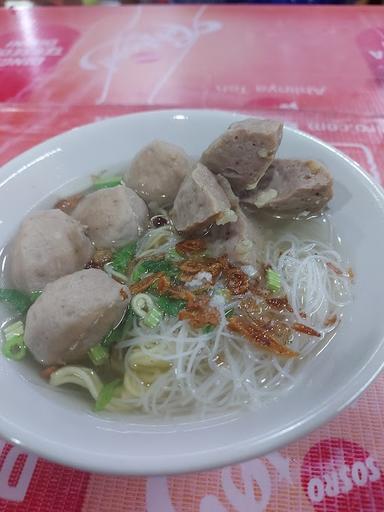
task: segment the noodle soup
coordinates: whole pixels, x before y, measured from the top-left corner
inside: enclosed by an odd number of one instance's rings
[[[10,306],[10,317],[2,327],[4,355],[12,359],[32,358],[41,365],[40,375],[54,386],[70,385],[83,388],[93,400],[95,411],[136,412],[152,415],[213,414],[254,406],[292,386],[307,358],[319,352],[331,338],[342,318],[344,306],[351,301],[352,273],[343,257],[340,241],[333,231],[331,218],[316,203],[319,192],[314,192],[315,211],[307,211],[310,195],[299,201],[300,212],[287,212],[286,203],[290,200],[297,211],[297,183],[291,196],[278,204],[276,194],[263,186],[256,200],[258,211],[251,208],[247,191],[245,204],[236,182],[232,191],[231,177],[215,176],[204,165],[195,163],[173,147],[166,150],[173,154],[166,167],[178,183],[173,189],[168,182],[160,188],[147,177],[133,184],[126,176],[109,176],[95,179],[92,187],[61,199],[50,209],[33,213],[23,223],[3,258],[1,300]],[[157,146],[144,151],[131,163],[131,169],[153,169],[148,160]],[[305,165],[321,174],[318,165]],[[301,163],[295,167],[302,173]]]

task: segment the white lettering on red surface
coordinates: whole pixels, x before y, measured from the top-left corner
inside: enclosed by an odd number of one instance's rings
[[[221,486],[226,499],[237,512],[261,512],[265,511],[270,501],[272,490],[272,476],[267,464],[263,459],[256,459],[239,465],[241,478],[244,488],[244,492],[239,489],[235,481],[230,467],[224,468],[221,472]],[[146,496],[146,512],[175,512],[175,507],[173,506],[167,477],[151,477],[147,479]],[[284,457],[278,452],[274,452],[265,457],[277,472],[278,478],[292,484],[292,480],[290,472],[290,460]],[[202,497],[199,508],[200,512],[224,512],[228,509],[222,504],[218,496],[213,494],[209,494]],[[255,484],[259,489],[256,497],[254,489]]]
[[[384,52],[380,50],[377,51],[371,50],[368,52],[374,59],[379,60],[380,60],[384,59]]]
[[[331,132],[350,133],[356,132],[357,133],[375,133],[379,131],[378,127],[374,124],[357,123],[329,122],[313,122],[312,121],[308,122],[308,129],[314,132],[322,132],[327,131]]]
[[[336,470],[323,474],[322,477],[315,477],[310,479],[307,486],[307,490],[308,496],[313,503],[319,503],[326,497],[335,497],[341,494],[346,494],[351,491],[354,487],[364,487],[370,482],[374,482],[380,479],[380,471],[375,460],[371,456],[362,461],[355,461],[352,466],[344,464]]]
[[[232,478],[230,467],[224,468],[222,472],[222,485],[226,496],[231,505],[239,512],[247,512],[251,510],[254,512],[260,512],[264,511],[270,501],[271,493],[271,478],[265,464],[260,460],[256,459],[247,463],[241,464],[241,473],[245,491],[244,493],[237,487]],[[258,498],[256,498],[254,491],[254,482],[259,487]]]
[[[326,86],[294,85],[289,85],[267,84],[259,84],[255,86],[256,93],[279,94],[289,94],[300,95],[319,96],[323,96],[326,90]]]
[[[122,61],[129,59],[141,64],[160,60],[166,55],[170,47],[177,50],[175,56],[164,73],[155,84],[147,99],[147,104],[153,104],[157,95],[164,85],[174,73],[191,50],[201,38],[221,30],[223,24],[217,20],[202,20],[201,18],[208,6],[198,6],[189,24],[167,23],[163,24],[155,23],[149,31],[138,31],[137,27],[142,13],[142,6],[138,5],[132,12],[132,16],[124,29],[116,33],[114,37],[100,43],[82,55],[79,64],[80,68],[89,71],[95,71],[106,70],[104,85],[96,104],[102,104],[106,102],[114,75],[118,71]]]
[[[147,477],[146,492],[146,508],[147,512],[176,512],[172,504],[171,499],[169,492],[167,477]]]
[[[19,447],[12,446],[8,452],[0,468],[0,498],[10,501],[19,502],[23,501],[27,492],[38,459],[37,456],[31,454],[27,454],[18,448]],[[14,483],[10,481],[12,474],[18,469],[17,479]],[[0,455],[7,444],[0,440]],[[16,466],[20,456],[24,456],[24,462],[18,467]]]
[[[18,67],[23,66],[28,67],[41,66],[48,57],[58,57],[62,55],[63,49],[56,38],[51,38],[49,39],[38,39],[32,43],[19,40],[10,40],[2,47],[0,47],[0,68],[5,67]]]
[[[248,93],[246,85],[240,84],[217,84],[215,88],[216,88],[216,92],[223,94],[236,94],[245,95]]]

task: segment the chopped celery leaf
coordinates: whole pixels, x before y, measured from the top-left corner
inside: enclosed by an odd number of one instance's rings
[[[39,298],[42,293],[42,291],[34,291],[30,293],[30,296],[29,296],[32,303],[36,301],[37,299],[38,298]]]
[[[101,343],[102,347],[109,347],[117,343],[125,338],[133,328],[133,323],[134,313],[130,305],[129,306],[122,320],[118,326],[110,331],[105,337]]]
[[[176,279],[179,275],[180,272],[173,262],[165,259],[160,260],[144,260],[139,263],[135,268],[132,274],[132,281],[136,282],[146,276],[146,274],[150,274],[160,272],[162,272],[172,279]]]
[[[157,297],[156,301],[159,308],[163,313],[169,316],[177,316],[180,311],[186,307],[186,301],[179,299],[174,299],[163,295],[158,297]]]
[[[6,303],[10,305],[20,313],[23,314],[28,310],[32,303],[30,296],[24,293],[14,289],[0,289],[0,302]]]
[[[127,270],[127,265],[132,261],[135,256],[136,250],[136,242],[133,242],[119,249],[113,254],[112,261],[112,266],[115,271],[119,272],[124,274]]]

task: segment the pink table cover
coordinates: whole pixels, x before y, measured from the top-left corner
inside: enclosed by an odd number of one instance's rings
[[[2,163],[44,139],[78,125],[135,111],[172,107],[221,108],[280,118],[331,143],[359,162],[378,183],[383,182],[384,82],[384,11],[382,7],[335,7],[136,6],[127,7],[0,10],[0,159]],[[123,512],[302,512],[384,512],[384,379],[382,375],[357,401],[334,420],[305,438],[265,457],[211,472],[169,477],[132,478],[97,475],[54,464],[0,440],[0,512]]]

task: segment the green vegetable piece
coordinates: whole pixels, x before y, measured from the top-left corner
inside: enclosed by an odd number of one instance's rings
[[[30,293],[30,299],[31,303],[34,303],[37,299],[38,298],[39,298],[42,293],[42,291],[34,291]]]
[[[22,322],[18,321],[6,327],[3,331],[5,337],[5,341],[2,345],[2,352],[4,356],[10,359],[18,361],[24,358],[27,352],[27,349],[24,342],[24,326]]]
[[[177,316],[181,310],[183,310],[186,306],[186,301],[179,299],[174,299],[163,295],[158,297],[156,301],[159,308],[163,313],[169,316]]]
[[[112,266],[114,270],[123,274],[127,271],[127,267],[130,262],[134,259],[136,251],[136,242],[133,242],[119,249],[113,254],[112,261]]]
[[[170,260],[171,261],[182,261],[184,258],[179,254],[175,248],[170,248],[166,255],[166,259]]]
[[[121,327],[122,331],[121,335],[121,339],[125,339],[133,328],[133,322],[135,315],[131,307],[129,307],[124,318],[124,320]]]
[[[3,343],[2,348],[2,352],[4,356],[8,358],[13,360],[18,361],[22,359],[26,356],[27,349],[24,343],[23,337],[19,336],[14,336]]]
[[[20,313],[24,315],[31,305],[32,301],[29,295],[14,289],[0,289],[0,302],[6,303],[10,305]]]
[[[88,355],[92,362],[95,366],[100,366],[107,362],[109,358],[109,353],[107,349],[101,344],[97,344],[89,349],[88,351]]]
[[[145,317],[147,313],[155,307],[152,297],[147,293],[138,293],[132,297],[131,302],[131,306],[134,312],[138,317],[143,318]]]
[[[267,285],[267,289],[275,293],[279,291],[281,287],[281,281],[279,273],[271,269],[267,269],[266,273]]]
[[[147,327],[154,328],[159,324],[162,318],[162,312],[158,309],[154,307],[150,310],[142,320],[143,324],[147,326]]]
[[[163,272],[172,279],[176,279],[180,274],[179,270],[175,266],[172,261],[164,259],[162,260],[144,260],[139,263],[134,269],[131,277],[133,282],[135,282],[143,278],[146,274],[150,274],[159,272]]]
[[[13,336],[24,336],[24,327],[23,322],[19,321],[9,325],[3,329],[3,332],[6,339],[7,339]]]
[[[108,348],[122,340],[126,338],[133,327],[133,323],[134,313],[130,305],[126,311],[125,315],[119,325],[110,331],[105,337],[101,343],[102,347],[108,347]]]
[[[122,178],[117,176],[113,176],[115,177],[96,178],[94,179],[93,186],[95,190],[98,190],[106,188],[112,188],[114,187],[122,184]]]
[[[97,412],[102,411],[108,404],[112,399],[118,387],[122,385],[121,379],[117,379],[103,386],[97,398],[94,409]]]
[[[229,318],[233,316],[234,312],[234,308],[231,308],[226,311],[225,312],[225,318]]]

